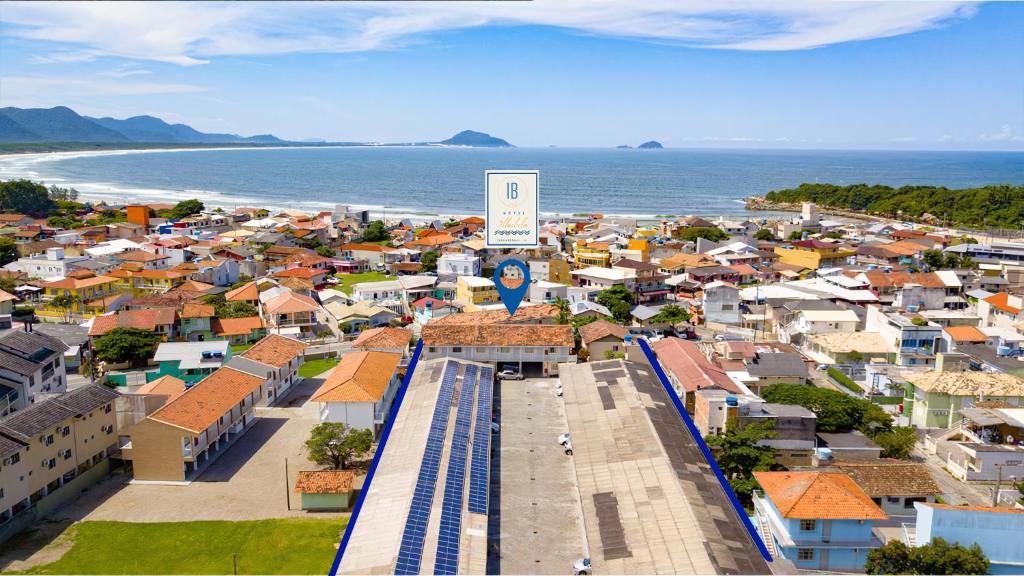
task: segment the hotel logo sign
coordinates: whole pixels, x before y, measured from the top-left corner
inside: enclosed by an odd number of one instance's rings
[[[486,247],[535,247],[539,244],[538,227],[539,205],[539,171],[485,171],[486,235]]]

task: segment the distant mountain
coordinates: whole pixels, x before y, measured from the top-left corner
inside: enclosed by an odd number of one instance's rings
[[[619,145],[615,147],[618,149],[631,149],[632,147],[633,146],[625,145]]]
[[[169,144],[282,143],[286,142],[272,135],[260,135],[245,137],[233,134],[203,133],[183,124],[169,124],[162,119],[151,116],[137,116],[124,119],[84,117],[66,107],[58,107],[47,109],[23,109],[10,107],[0,109],[0,142],[10,143],[47,142],[126,143],[130,142]]]
[[[651,140],[653,141],[648,141],[643,143],[638,146],[639,149],[662,149],[663,145],[660,142]]]
[[[439,142],[440,144],[456,146],[485,147],[513,147],[510,143],[502,139],[494,137],[488,134],[469,130],[465,130],[444,141]]]
[[[0,142],[19,142],[26,137],[35,136],[32,141],[57,142],[119,143],[131,141],[130,139],[116,131],[109,129],[79,115],[67,107],[60,106],[48,109],[24,109],[9,107],[0,109],[0,116],[7,118],[0,130]],[[11,133],[6,129],[11,121],[15,124]]]

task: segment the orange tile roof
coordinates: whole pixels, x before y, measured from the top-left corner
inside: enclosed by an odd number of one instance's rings
[[[17,297],[5,291],[0,290],[0,302],[4,302],[13,300],[17,300]]]
[[[319,470],[317,471],[300,471],[296,483],[294,491],[298,493],[315,494],[346,494],[352,492],[354,480],[354,472],[346,470]]]
[[[1004,293],[999,293],[984,299],[985,302],[1001,310],[1015,315],[1021,313],[1021,308],[1014,307],[1009,305],[1009,293],[1003,292]]]
[[[265,310],[271,314],[284,314],[300,312],[314,312],[320,307],[311,297],[288,290],[272,298],[264,303]]]
[[[354,348],[403,348],[409,345],[413,332],[409,329],[390,327],[385,326],[366,330],[361,333],[352,344]]]
[[[675,377],[683,388],[689,392],[707,388],[719,388],[730,392],[741,393],[740,388],[725,372],[722,368],[713,364],[694,342],[674,337],[667,337],[655,343],[653,349],[660,363],[664,365]]]
[[[796,519],[836,519],[883,520],[889,518],[854,481],[850,476],[841,472],[821,472],[817,471],[797,472],[792,471],[780,472],[755,471],[754,476],[763,488],[765,494],[785,518]]]
[[[949,326],[944,328],[944,331],[948,333],[956,342],[985,342],[988,338],[977,328],[973,326]]]
[[[495,324],[517,324],[528,323],[539,320],[554,320],[558,315],[558,305],[545,304],[534,306],[524,306],[519,308],[514,316],[510,316],[506,310],[477,311],[457,314],[452,314],[431,320],[430,325],[472,325]]]
[[[871,286],[882,287],[901,287],[906,284],[911,283],[920,285],[929,288],[944,288],[945,284],[939,276],[933,272],[925,273],[913,273],[897,271],[891,272],[887,272],[876,270],[864,272],[866,278]]]
[[[399,353],[372,351],[361,351],[345,354],[317,391],[312,395],[311,400],[319,402],[354,402],[367,403],[381,401],[402,357]]]
[[[546,347],[550,346],[569,347],[574,346],[574,339],[571,325],[505,324],[475,325],[440,325],[432,322],[422,328],[422,339],[427,346],[519,346]]]
[[[212,305],[197,303],[185,303],[182,309],[180,316],[182,318],[212,318],[215,314],[215,307]]]
[[[393,252],[397,249],[391,247],[375,244],[356,243],[352,244],[347,244],[340,246],[339,251],[357,251],[380,252]]]
[[[624,327],[602,320],[598,320],[579,327],[579,331],[582,341],[587,344],[606,337],[613,337],[620,340],[624,339],[628,331]]]
[[[316,287],[311,280],[303,279],[305,278],[289,277],[291,278],[286,278],[280,282],[280,286],[287,288],[293,291],[308,291],[312,290]]]
[[[231,318],[214,318],[211,322],[211,330],[219,336],[242,336],[251,334],[254,331],[264,328],[263,320],[258,316],[251,317]]]
[[[138,310],[123,310],[111,315],[98,316],[94,319],[88,334],[91,338],[101,336],[116,328],[131,328],[149,331],[155,330],[157,326],[174,325],[176,312],[174,308],[151,308]]]
[[[456,242],[458,240],[449,234],[440,233],[415,240],[408,245],[412,246],[435,247]]]
[[[171,375],[165,375],[150,382],[140,387],[135,394],[167,396],[165,403],[172,401],[184,393],[186,389],[184,381]]]
[[[233,290],[228,291],[225,295],[225,301],[256,301],[259,297],[259,291],[255,281],[252,281],[241,286]]]
[[[326,271],[322,270],[304,267],[296,267],[275,272],[271,275],[278,278],[297,278],[310,279],[326,273]]]
[[[90,287],[112,282],[116,279],[115,278],[104,276],[74,277],[69,276],[63,279],[54,281],[41,283],[41,287],[45,288],[60,289],[78,289]]]
[[[695,254],[679,253],[668,257],[661,259],[659,266],[663,269],[672,270],[681,268],[702,267],[716,265],[714,261],[703,254]]]
[[[184,393],[151,414],[148,418],[184,429],[199,434],[217,422],[219,418],[241,402],[245,397],[257,389],[264,383],[265,379],[233,368],[223,366],[191,387]]]
[[[143,262],[149,262],[168,259],[170,257],[147,252],[143,250],[131,250],[122,253],[114,254],[113,257],[118,260],[124,261]]]
[[[302,355],[307,345],[297,340],[276,334],[272,334],[265,337],[241,354],[241,356],[257,362],[276,367],[282,367],[298,356]]]

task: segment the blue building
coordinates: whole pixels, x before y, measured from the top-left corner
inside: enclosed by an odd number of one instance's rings
[[[908,533],[908,545],[919,546],[929,543],[935,538],[942,538],[948,542],[968,546],[977,543],[990,561],[989,574],[1024,574],[1024,510],[1012,508],[999,508],[972,506],[956,506],[934,503],[916,502],[917,515],[915,530],[912,535]]]
[[[754,472],[763,490],[754,495],[755,523],[773,556],[786,558],[801,569],[820,571],[854,572],[863,571],[868,550],[882,546],[881,542],[873,533],[873,521],[886,520],[887,516],[848,475],[838,472],[801,471],[797,472]]]

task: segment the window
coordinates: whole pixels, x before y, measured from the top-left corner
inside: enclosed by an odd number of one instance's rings
[[[805,519],[800,521],[799,528],[802,531],[816,531],[816,520],[812,519],[809,520]]]
[[[61,457],[65,460],[71,459],[72,455],[72,451],[69,449],[65,449],[60,452]]]
[[[44,436],[40,438],[41,442],[45,445],[48,446],[53,444],[54,440],[54,436],[52,434],[50,435]]]
[[[806,548],[799,548],[798,551],[798,560],[806,561],[814,559],[815,555],[814,549]]]
[[[15,464],[20,462],[20,453],[15,453],[8,458],[3,460],[3,465],[6,466]]]
[[[59,430],[62,437],[67,437],[70,433],[70,428],[69,426],[65,426],[59,429]]]
[[[50,458],[52,459],[42,461],[42,466],[47,469],[52,469],[56,467],[56,459],[54,458]]]
[[[112,404],[110,404],[108,403],[104,408],[104,413],[110,413],[112,409]]]
[[[453,352],[456,353],[461,353],[462,351],[462,347],[456,346],[457,347],[453,347]]]
[[[898,497],[887,497],[887,499],[888,503],[895,504],[900,502],[902,498]]]

